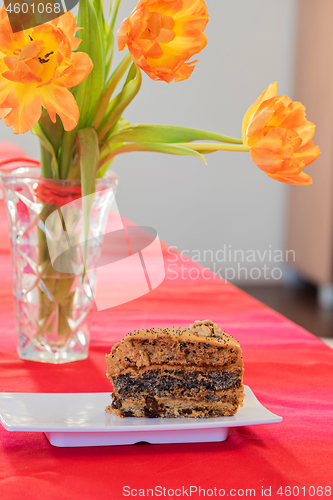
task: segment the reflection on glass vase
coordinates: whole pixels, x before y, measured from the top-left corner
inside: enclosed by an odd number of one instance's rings
[[[80,181],[45,180],[40,178],[40,169],[28,167],[23,163],[19,167],[3,169],[0,173],[6,206],[11,245],[13,272],[13,284],[16,320],[17,348],[21,359],[51,363],[65,363],[87,358],[89,349],[91,316],[96,278],[92,272],[88,275],[64,273],[55,270],[50,259],[47,243],[45,220],[56,210],[75,199],[80,199]],[[94,268],[100,256],[102,239],[119,180],[115,173],[111,172],[103,178],[96,181],[96,193],[91,207],[89,235],[96,243],[88,249],[87,262],[90,269]],[[82,241],[84,228],[81,220],[75,220],[74,235],[77,241]]]

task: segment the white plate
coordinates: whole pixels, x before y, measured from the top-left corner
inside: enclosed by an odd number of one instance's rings
[[[274,414],[261,405],[249,387],[245,386],[245,395],[244,406],[238,410],[237,414],[230,417],[206,418],[202,419],[184,418],[174,419],[158,418],[154,419],[142,418],[121,418],[107,413],[104,409],[110,402],[110,393],[0,393],[0,420],[5,429],[9,431],[44,432],[52,445],[64,447],[119,445],[132,444],[142,441],[153,443],[179,443],[225,441],[230,427],[276,423],[282,422],[282,418]]]

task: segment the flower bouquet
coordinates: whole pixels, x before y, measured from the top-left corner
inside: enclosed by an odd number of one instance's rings
[[[119,179],[109,168],[118,155],[133,152],[148,151],[166,154],[195,156],[206,162],[205,155],[219,151],[249,152],[254,163],[272,179],[291,184],[308,185],[313,181],[302,169],[319,157],[320,150],[312,141],[316,125],[306,120],[304,105],[277,93],[277,86],[274,82],[260,96],[244,115],[241,139],[219,133],[178,126],[155,124],[131,124],[122,116],[140,90],[144,73],[153,80],[169,83],[182,81],[190,77],[197,62],[193,57],[207,46],[207,38],[204,33],[209,17],[205,0],[141,0],[114,36],[120,0],[112,0],[109,13],[104,12],[102,0],[79,0],[78,15],[75,19],[71,12],[56,12],[50,21],[42,23],[30,5],[22,1],[19,6],[29,5],[22,21],[29,17],[29,28],[18,23],[19,15],[13,20],[12,5],[7,2],[0,12],[0,116],[16,135],[30,131],[40,139],[41,161],[14,159],[13,163],[2,166],[1,176],[8,210],[8,219],[11,232],[18,345],[20,358],[57,363],[61,363],[85,358],[88,354],[91,307],[93,303],[94,283],[88,280],[83,270],[81,276],[56,271],[52,265],[47,246],[45,221],[56,209],[75,200],[93,196],[93,202],[85,206],[82,201],[83,225],[74,220],[72,226],[63,230],[87,235],[102,234],[105,227],[110,188],[115,190]],[[84,258],[97,261],[100,251],[99,245],[86,251]],[[116,49],[127,52],[118,66],[113,68],[113,56]]]

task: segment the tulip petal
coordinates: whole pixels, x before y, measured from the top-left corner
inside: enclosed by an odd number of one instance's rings
[[[251,147],[255,147],[261,149],[268,149],[274,152],[274,153],[278,153],[281,148],[283,144],[284,131],[280,129],[270,128],[265,134],[262,132],[250,137],[247,144]]]
[[[262,170],[267,173],[274,174],[279,171],[283,164],[283,160],[279,155],[268,149],[250,148],[250,154],[253,162]]]
[[[63,124],[65,130],[68,131],[72,130],[76,127],[79,117],[79,110],[76,102],[71,92],[66,88],[53,84],[52,84],[39,88],[39,90],[43,107],[47,110],[53,123],[56,123],[56,114],[58,114]]]
[[[306,123],[305,112],[305,107],[299,102],[293,102],[292,105],[290,113],[281,124],[281,127],[291,129],[296,129]]]
[[[272,127],[283,127],[282,123],[286,120],[286,118],[290,115],[291,111],[288,107],[283,107],[282,105],[281,109],[277,109],[279,103],[271,103],[271,108],[272,106],[275,110],[275,114],[271,121],[270,121],[268,125]]]
[[[295,147],[292,141],[287,139],[288,138],[284,138],[282,147],[280,149],[279,154],[282,159],[290,161],[293,156],[295,151]]]
[[[38,55],[41,51],[41,44],[40,44],[36,42],[32,42],[22,47],[21,51],[18,56],[18,61],[26,61],[32,59]]]
[[[188,79],[194,70],[195,69],[195,65],[197,62],[197,60],[194,61],[189,63],[183,63],[180,68],[177,69],[176,73],[175,82],[179,82]]]
[[[287,108],[288,115],[291,111],[292,110],[288,107],[292,104],[292,100],[286,96],[280,95],[281,96],[276,96],[267,100],[262,102],[262,103],[259,107],[256,114],[257,114],[261,111],[266,107],[270,107],[274,108],[276,115],[276,117],[279,117],[280,112],[284,112]],[[279,123],[274,123],[274,125],[280,125],[280,120]]]
[[[176,12],[173,17],[177,20],[180,19],[193,18],[197,17],[197,20],[202,20],[200,21],[208,23],[208,12],[206,4],[201,0],[183,0],[182,5],[182,9],[179,10],[177,14]]]
[[[245,145],[247,140],[246,133],[247,129],[250,123],[253,119],[258,109],[263,102],[277,95],[277,84],[278,83],[274,82],[262,93],[254,103],[248,110],[245,115],[243,120],[242,131],[243,142]]]
[[[264,109],[257,115],[255,117],[251,122],[248,127],[247,132],[246,130],[247,137],[251,138],[251,136],[255,135],[262,131],[264,128],[270,121],[274,115],[274,109],[269,107]]]
[[[0,108],[0,119],[4,118],[11,110],[11,108]]]
[[[76,52],[72,54],[70,61],[70,65],[64,71],[58,75],[56,75],[49,81],[38,87],[42,87],[51,83],[51,81],[56,81],[58,85],[61,85],[68,88],[74,87],[78,85],[85,80],[90,73],[93,67],[93,64],[89,56],[85,53]]]
[[[298,150],[293,156],[293,160],[297,160],[298,161],[302,168],[310,164],[316,160],[319,156],[321,152],[319,146],[315,146],[313,142],[314,141],[309,141],[306,145],[299,149]]]
[[[40,96],[32,86],[28,92],[25,84],[16,84],[12,91],[14,93],[8,97],[7,101],[11,103],[12,111],[6,115],[5,120],[6,125],[12,128],[15,134],[20,134],[29,131],[39,120],[41,113],[41,100]],[[18,105],[14,106],[15,102]]]
[[[0,21],[0,42],[1,52],[6,55],[12,55],[15,50],[20,48],[25,45],[26,41],[25,35],[23,31],[20,31],[16,33],[13,33],[11,27],[6,11],[4,3],[2,10],[4,12],[3,17]]]
[[[299,175],[288,177],[287,175],[279,174],[266,174],[273,179],[287,184],[296,185],[308,186],[312,184],[312,179],[310,176],[303,172],[302,172],[298,174]]]
[[[159,43],[156,42],[152,44],[151,43],[149,49],[145,51],[145,54],[147,58],[160,59],[163,55],[163,50]]]
[[[302,146],[306,145],[309,141],[311,141],[314,135],[316,126],[315,125],[315,124],[311,122],[306,120],[304,124],[296,129],[297,132],[302,141]]]
[[[72,51],[77,50],[81,42],[80,38],[75,37],[75,33],[82,28],[78,28],[75,20],[74,16],[71,11],[66,11],[65,13],[53,20],[49,23],[55,25],[59,29],[60,29],[69,36],[71,44]]]
[[[17,69],[13,71],[9,70],[1,74],[2,77],[13,82],[16,82],[20,84],[40,83],[43,79],[33,73],[28,65],[23,62],[18,61],[17,65]]]
[[[127,42],[129,23],[129,19],[125,19],[122,23],[117,33],[117,37],[118,47],[119,51],[123,51],[127,46]]]
[[[172,52],[177,54],[186,52],[188,59],[199,52],[205,48],[208,42],[207,36],[203,33],[198,36],[194,37],[177,37],[172,41],[168,44],[168,51]]]
[[[8,97],[12,92],[12,91],[15,87],[15,83],[3,78],[0,78],[0,106],[3,107],[11,107],[11,104],[7,102]],[[15,101],[15,105],[17,104]]]
[[[281,171],[277,173],[282,176],[290,178],[293,177],[297,176],[302,172],[302,168],[299,163],[299,162],[293,160],[293,158],[289,159],[284,160],[283,169],[282,167]]]

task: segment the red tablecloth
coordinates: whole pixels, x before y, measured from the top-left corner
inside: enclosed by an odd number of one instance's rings
[[[262,496],[262,488],[274,498],[284,498],[294,486],[292,497],[319,498],[323,487],[323,497],[333,496],[333,351],[309,333],[231,285],[217,279],[174,279],[174,272],[168,272],[166,280],[159,288],[142,298],[107,311],[95,313],[93,322],[90,355],[88,360],[59,366],[20,361],[15,350],[14,318],[9,245],[2,201],[0,207],[0,392],[110,392],[110,385],[105,375],[106,368],[104,357],[112,345],[130,331],[141,327],[189,325],[193,320],[211,318],[240,341],[244,351],[245,382],[268,409],[283,417],[283,423],[231,429],[228,440],[221,443],[170,445],[139,444],[131,446],[84,448],[57,448],[50,445],[44,434],[7,432],[0,425],[0,499],[83,499],[151,497],[158,498],[203,498],[205,494],[217,499],[225,490],[225,496],[238,498],[250,496],[249,489],[255,489],[256,497]],[[186,263],[178,261],[178,265],[197,267],[195,263]]]

